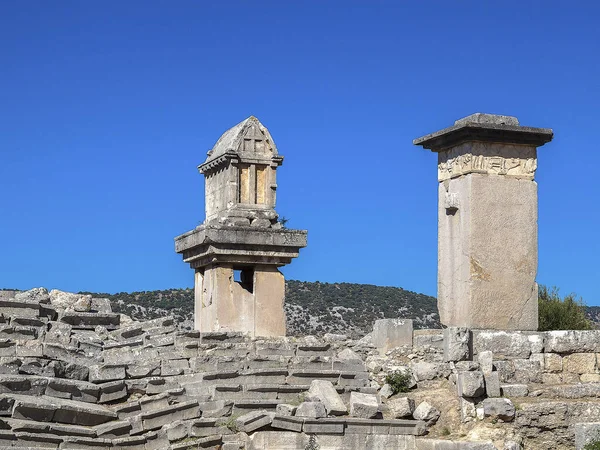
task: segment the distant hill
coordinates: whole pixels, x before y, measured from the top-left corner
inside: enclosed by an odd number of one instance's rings
[[[377,318],[413,318],[415,328],[436,328],[440,327],[435,298],[394,287],[384,287],[364,284],[305,282],[291,280],[286,282],[286,310],[288,335],[297,335],[335,333],[346,334],[356,337],[365,335],[372,330],[372,325]],[[142,320],[168,315],[172,315],[185,326],[193,327],[193,289],[171,289],[167,290],[112,294],[88,292],[95,296],[109,298],[113,304],[113,311],[126,314],[135,319]]]

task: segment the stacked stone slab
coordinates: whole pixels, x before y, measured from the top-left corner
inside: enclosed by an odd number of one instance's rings
[[[363,403],[378,405],[375,388],[370,386],[367,369],[358,353],[365,350],[360,342],[339,338],[325,340],[308,337],[304,339],[251,339],[242,333],[181,331],[170,317],[137,323],[111,310],[108,301],[87,296],[37,289],[31,291],[1,296],[0,309],[0,448],[115,449],[252,449],[281,447],[261,447],[266,440],[273,443],[292,432],[299,443],[311,438],[321,442],[358,442],[353,448],[365,448],[367,440],[414,448],[415,436],[425,433],[425,424],[416,420],[351,417],[348,413],[353,393],[361,394]],[[299,415],[297,406],[303,402],[318,404],[325,410],[321,417]]]
[[[306,231],[285,229],[275,210],[276,198],[276,169],[283,161],[268,130],[254,117],[249,117],[223,134],[198,169],[205,177],[205,201],[206,219],[202,225],[176,238],[176,250],[195,272],[195,328],[201,332],[236,331],[246,332],[253,336],[285,336],[285,318],[283,306],[285,285],[284,278],[278,269],[298,256],[299,249],[306,246]]]
[[[481,114],[475,114],[456,121],[453,126],[414,140],[415,144],[438,153],[439,206],[438,210],[438,308],[442,325],[478,329],[521,330],[537,330],[538,323],[536,274],[537,270],[537,187],[534,176],[537,165],[537,148],[553,138],[553,130],[520,126],[516,117]]]

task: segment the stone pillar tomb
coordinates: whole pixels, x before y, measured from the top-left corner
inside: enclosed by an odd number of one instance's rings
[[[284,311],[285,279],[278,269],[299,255],[299,249],[306,246],[307,231],[284,229],[275,210],[276,196],[276,170],[283,161],[268,130],[254,117],[250,117],[223,134],[198,169],[205,177],[205,222],[193,230],[175,238],[176,250],[195,272],[195,328],[201,332],[224,331],[240,331],[255,336],[285,336],[285,316]]]
[[[474,114],[456,121],[453,126],[417,139],[412,142],[438,153],[438,306],[441,322],[447,326],[503,330],[537,330],[538,322],[537,286],[535,281],[538,262],[537,217],[537,187],[534,176],[537,165],[537,148],[552,140],[552,129],[522,127],[516,117],[481,114]]]

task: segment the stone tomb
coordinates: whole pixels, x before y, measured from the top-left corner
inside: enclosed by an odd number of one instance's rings
[[[283,161],[268,130],[254,117],[250,117],[223,134],[198,169],[205,177],[205,204],[206,218],[203,224],[175,239],[176,250],[195,272],[195,328],[203,332],[222,331],[239,331],[248,333],[252,336],[285,336],[285,317],[283,305],[285,292],[285,280],[278,267],[288,264],[299,254],[299,249],[306,246],[307,231],[284,229],[275,210],[276,196],[276,170]]]
[[[516,117],[481,114],[474,114],[457,121],[453,126],[414,140],[415,144],[438,153],[439,206],[438,211],[438,306],[441,322],[447,326],[504,330],[536,330],[538,325],[536,272],[538,261],[537,226],[537,187],[534,176],[537,165],[537,148],[553,138],[553,130],[520,126]]]

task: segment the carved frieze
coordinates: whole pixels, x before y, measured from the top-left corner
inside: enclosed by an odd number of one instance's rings
[[[459,146],[447,151],[438,153],[438,180],[442,181],[471,173],[480,173],[511,176],[533,180],[537,164],[536,152],[535,148],[524,146],[504,146],[500,151],[496,148],[494,154],[489,147],[484,146],[473,143]]]

